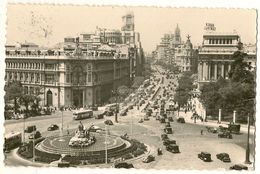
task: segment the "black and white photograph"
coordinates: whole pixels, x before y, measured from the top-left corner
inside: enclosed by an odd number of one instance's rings
[[[145,169],[166,170],[255,171],[256,144],[255,140],[256,120],[257,26],[257,10],[236,8],[207,8],[124,6],[105,6],[62,4],[6,3],[6,38],[2,69],[3,77],[2,86],[4,103],[1,103],[4,132],[2,136],[3,142],[3,164],[8,167],[51,167],[58,168]]]

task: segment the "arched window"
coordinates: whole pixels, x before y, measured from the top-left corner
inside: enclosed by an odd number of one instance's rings
[[[47,97],[47,106],[52,106],[53,104],[53,95],[51,91],[49,90],[48,90],[46,95],[47,95],[46,99]]]

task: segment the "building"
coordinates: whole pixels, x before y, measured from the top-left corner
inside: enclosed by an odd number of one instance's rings
[[[130,78],[128,47],[124,45],[117,46],[117,50],[107,45],[102,45],[96,50],[91,50],[83,51],[79,46],[76,39],[76,47],[72,53],[66,46],[63,50],[55,50],[51,49],[45,50],[38,47],[32,47],[27,44],[22,44],[18,47],[10,45],[6,47],[6,74],[5,81],[21,81],[22,83],[25,94],[35,94],[40,96],[42,100],[42,105],[58,107],[63,106],[76,106],[81,107],[86,105],[91,106],[97,104],[101,104],[107,101],[111,96],[111,91],[122,85],[128,86]]]
[[[215,81],[220,78],[228,79],[229,78],[228,74],[231,69],[231,65],[234,60],[233,55],[236,51],[242,51],[248,54],[244,59],[254,69],[256,65],[256,51],[255,46],[245,46],[241,43],[240,38],[236,31],[229,33],[220,33],[213,31],[203,34],[203,42],[202,46],[199,50],[198,69],[198,81],[200,85],[206,82]]]
[[[174,62],[177,67],[178,67],[180,72],[190,71],[195,72],[196,72],[197,66],[197,54],[196,50],[193,49],[193,46],[190,40],[190,36],[188,34],[186,43],[182,44],[179,44],[175,49],[175,57]]]

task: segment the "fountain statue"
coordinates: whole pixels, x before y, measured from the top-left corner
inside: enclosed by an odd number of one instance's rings
[[[89,130],[90,129],[86,129],[82,123],[81,124],[81,120],[77,130],[75,131],[75,135],[71,138],[69,142],[69,146],[74,147],[86,147],[92,145],[96,141],[95,137],[90,135]]]

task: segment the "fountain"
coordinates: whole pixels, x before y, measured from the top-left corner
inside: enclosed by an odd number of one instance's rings
[[[75,135],[70,139],[69,144],[70,147],[86,147],[91,145],[95,143],[96,139],[95,140],[95,136],[91,136],[89,132],[89,129],[86,129],[81,122],[80,123],[77,130],[75,131]]]

